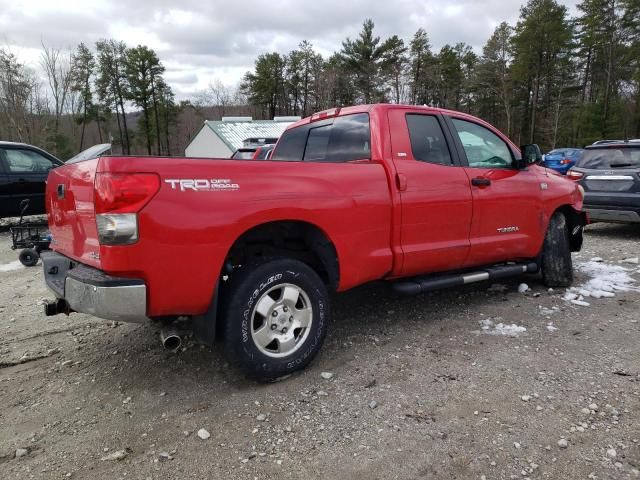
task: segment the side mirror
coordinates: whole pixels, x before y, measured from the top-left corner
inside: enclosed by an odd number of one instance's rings
[[[528,165],[542,162],[542,152],[537,144],[527,144],[520,147],[522,158],[522,166],[516,165],[520,168],[526,168]]]

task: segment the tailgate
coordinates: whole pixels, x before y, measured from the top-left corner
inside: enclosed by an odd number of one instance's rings
[[[94,182],[99,160],[98,158],[62,166],[51,171],[47,180],[46,197],[46,203],[49,226],[53,238],[52,243],[53,250],[73,259],[98,268],[100,267],[99,246],[94,207]]]

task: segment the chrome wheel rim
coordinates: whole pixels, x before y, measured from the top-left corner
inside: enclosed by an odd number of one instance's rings
[[[276,358],[288,356],[297,351],[305,342],[309,335],[313,319],[313,310],[308,296],[304,290],[296,285],[285,283],[272,287],[259,298],[253,309],[251,317],[251,337],[258,350],[265,355]]]

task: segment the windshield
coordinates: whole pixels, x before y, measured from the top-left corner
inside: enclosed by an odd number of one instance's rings
[[[582,158],[577,164],[578,167],[589,169],[604,169],[627,168],[635,168],[640,167],[640,146],[629,148],[612,148],[610,147],[598,149],[589,149],[585,150]]]
[[[90,159],[95,158],[108,151],[111,150],[112,144],[99,144],[91,147],[79,153],[67,161],[66,163],[74,163]]]

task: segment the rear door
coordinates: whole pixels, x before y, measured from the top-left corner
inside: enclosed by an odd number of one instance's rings
[[[462,266],[469,250],[469,237],[472,214],[472,197],[468,179],[463,168],[459,163],[450,136],[443,125],[441,116],[420,111],[413,112],[406,109],[392,109],[388,113],[392,138],[392,156],[396,171],[396,188],[400,191],[401,203],[401,243],[403,254],[402,276],[456,269]]]
[[[507,142],[496,133],[484,125],[465,118],[449,117],[448,123],[455,137],[458,149],[466,159],[465,171],[470,184],[473,197],[473,217],[470,235],[470,251],[464,266],[478,266],[513,259],[530,257],[541,243],[542,207],[541,196],[543,185],[533,166],[520,171],[514,167],[515,153]]]
[[[332,228],[335,233],[334,240],[340,256],[350,260],[340,266],[340,287],[346,288],[355,284],[380,278],[393,269],[393,256],[390,244],[392,219],[391,212],[391,201],[388,180],[382,163],[371,161],[372,139],[369,113],[360,112],[315,120],[285,132],[273,152],[271,159],[255,163],[255,169],[267,168],[277,162],[291,162],[284,177],[275,172],[281,169],[282,165],[270,169],[270,176],[280,176],[277,182],[271,181],[268,174],[264,179],[267,184],[265,196],[270,196],[273,189],[285,189],[278,193],[283,198],[300,198],[295,192],[303,188],[305,198],[313,198],[316,206],[313,216],[322,221],[322,210],[335,203],[342,205],[331,218]],[[281,178],[285,180],[285,186],[279,186]]]
[[[5,165],[7,170],[9,203],[12,209],[17,212],[19,203],[24,199],[29,199],[29,207],[26,214],[40,214],[45,213],[44,197],[47,177],[49,172],[54,166],[54,162],[36,151],[24,148],[12,148],[4,148]]]

